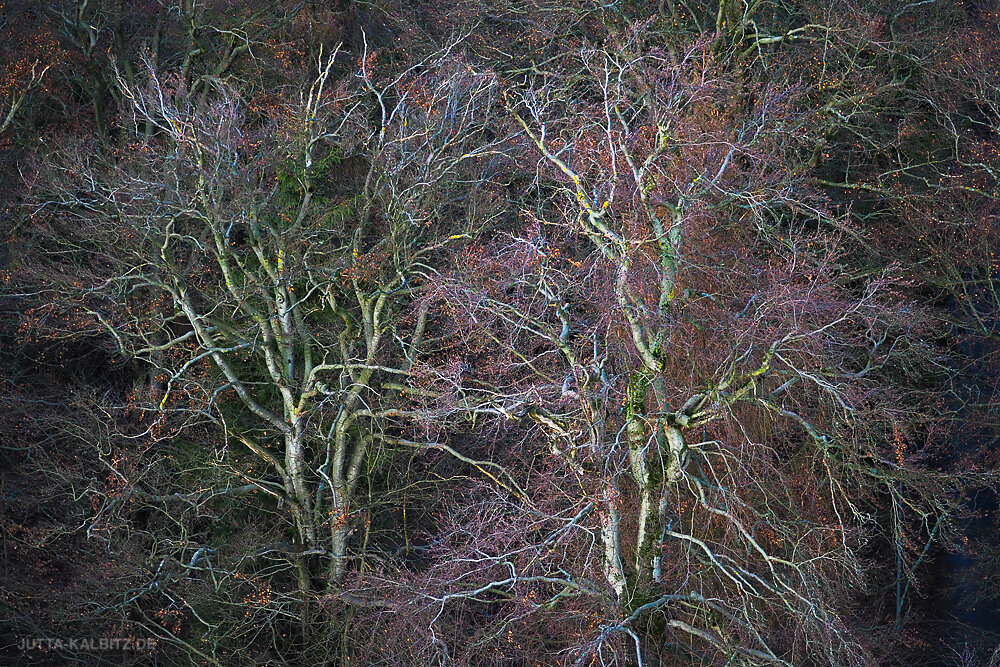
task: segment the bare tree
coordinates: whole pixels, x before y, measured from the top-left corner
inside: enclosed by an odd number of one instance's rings
[[[220,428],[214,459],[231,475],[233,487],[250,487],[289,516],[293,544],[262,550],[287,553],[296,565],[300,595],[341,582],[351,559],[351,538],[365,528],[356,495],[372,450],[385,447],[438,448],[476,465],[451,447],[418,439],[432,415],[407,402],[421,391],[410,382],[432,312],[416,298],[450,244],[475,234],[492,216],[479,195],[497,175],[496,156],[506,138],[495,122],[499,103],[494,73],[472,69],[454,44],[390,78],[380,75],[375,53],[363,53],[356,70],[339,80],[332,76],[338,51],[322,54],[314,79],[263,110],[222,85],[206,96],[194,95],[182,78],[152,71],[139,88],[120,78],[121,93],[131,104],[138,136],[122,155],[68,148],[38,184],[37,217],[46,220],[55,260],[49,290],[64,310],[85,313],[113,337],[120,353],[149,366],[149,384],[136,393],[136,408],[147,415],[147,437],[175,436],[206,423]],[[465,410],[459,405],[440,414],[442,419]],[[141,137],[149,124],[156,128],[151,139]]]
[[[864,554],[879,531],[883,513],[912,507],[927,545],[954,529],[962,484],[986,481],[982,475],[945,476],[907,456],[906,446],[934,432],[932,403],[919,389],[947,379],[948,356],[928,342],[939,334],[932,316],[905,296],[906,285],[890,264],[869,263],[862,252],[869,232],[834,210],[808,178],[808,162],[819,135],[809,124],[808,88],[778,77],[768,83],[741,85],[729,59],[714,60],[711,40],[693,44],[679,58],[641,25],[617,35],[616,49],[585,48],[554,59],[506,98],[509,112],[524,130],[528,148],[519,158],[537,160],[536,199],[525,199],[522,227],[478,252],[489,268],[457,270],[452,295],[470,324],[515,353],[496,356],[506,365],[487,392],[506,416],[536,423],[534,434],[564,467],[562,481],[535,472],[532,500],[538,511],[519,529],[536,541],[513,542],[488,529],[454,555],[466,568],[441,565],[446,594],[427,593],[432,637],[447,605],[482,599],[487,591],[532,597],[537,612],[580,603],[579,614],[603,613],[600,629],[570,649],[580,665],[611,647],[646,665],[678,650],[730,660],[791,664],[810,659],[838,665],[873,659],[874,644],[854,632],[850,598],[868,577]],[[921,444],[924,458],[947,441]],[[512,610],[505,623],[514,628],[523,614]],[[493,557],[472,545],[496,544]],[[897,519],[895,534],[910,533]]]

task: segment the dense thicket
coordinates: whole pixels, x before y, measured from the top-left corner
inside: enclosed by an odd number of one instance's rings
[[[712,0],[404,3],[66,0],[45,4],[23,1],[0,4],[0,177],[4,191],[0,348],[3,564],[1,654],[13,663],[491,665],[566,664],[990,664],[997,659],[996,521],[1000,137],[1000,7],[991,2]],[[31,640],[154,638],[134,651]]]

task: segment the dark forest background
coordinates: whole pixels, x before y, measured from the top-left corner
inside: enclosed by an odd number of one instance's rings
[[[452,2],[228,0],[4,0],[0,6],[0,659],[4,664],[311,665],[1000,665],[1000,546],[997,516],[1000,334],[1000,3],[986,0],[456,0]],[[154,640],[121,651],[54,643],[89,638]]]

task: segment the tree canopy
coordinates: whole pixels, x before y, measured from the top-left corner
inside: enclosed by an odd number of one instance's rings
[[[756,0],[359,2],[62,0],[50,4],[0,3],[0,173],[4,185],[0,349],[4,560],[2,653],[16,663],[71,659],[96,664],[644,665],[995,664],[1000,610],[992,569],[1000,556],[996,533],[1000,139],[1000,6],[993,2]]]

